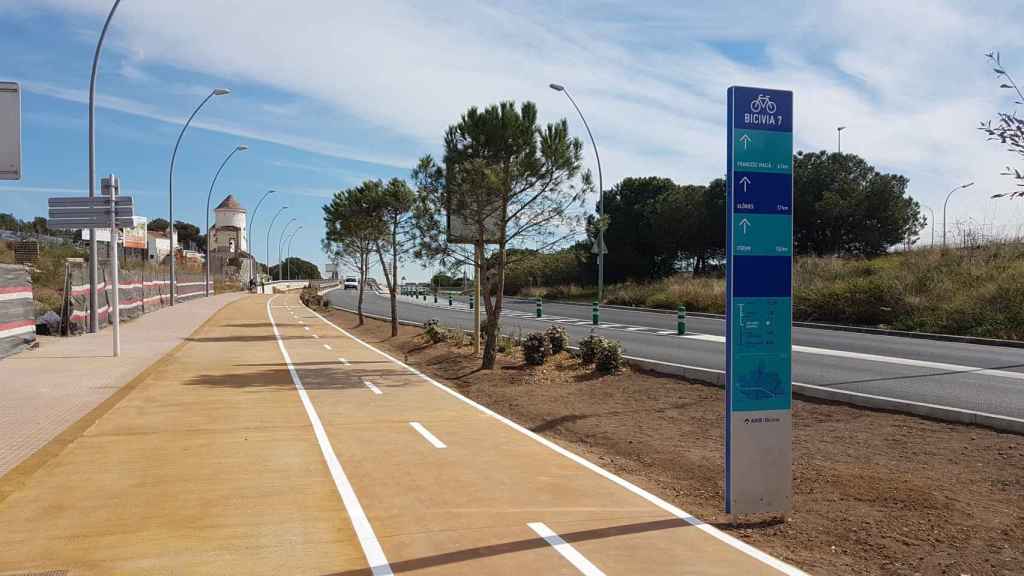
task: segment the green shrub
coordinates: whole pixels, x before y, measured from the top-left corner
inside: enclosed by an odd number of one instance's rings
[[[448,340],[449,336],[449,332],[445,327],[441,326],[437,319],[429,319],[424,325],[424,333],[431,342],[435,344]]]
[[[324,298],[318,294],[316,288],[306,287],[300,293],[300,301],[306,306],[310,308],[322,308],[324,305]]]
[[[550,342],[544,333],[540,332],[535,332],[527,335],[522,345],[524,358],[525,362],[530,365],[542,365],[546,359],[552,352]]]
[[[603,346],[603,342],[605,339],[592,333],[590,336],[580,341],[579,347],[580,353],[580,361],[585,365],[589,365],[595,362],[598,352]]]
[[[623,347],[619,341],[603,339],[602,345],[598,348],[595,360],[595,367],[599,372],[606,373],[614,373],[622,370],[626,364]]]
[[[569,344],[568,334],[564,327],[555,325],[550,327],[545,331],[545,335],[549,343],[551,354],[558,354],[566,350]]]

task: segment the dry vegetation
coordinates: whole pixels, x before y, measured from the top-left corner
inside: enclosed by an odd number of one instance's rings
[[[1010,339],[1024,339],[1024,242],[992,243],[979,248],[950,250],[922,249],[888,255],[870,260],[802,257],[795,260],[794,279],[794,320],[886,327],[895,329]],[[724,280],[719,278],[697,278],[679,275],[661,281],[649,283],[626,283],[607,287],[607,303],[657,308],[674,308],[682,303],[691,311],[724,313]],[[525,296],[577,300],[594,298],[593,288],[571,285],[550,288],[530,288],[521,292]]]

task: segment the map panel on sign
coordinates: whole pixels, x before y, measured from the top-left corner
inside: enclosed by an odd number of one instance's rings
[[[791,298],[734,298],[732,303],[733,365],[732,392],[734,410],[770,410],[789,409],[790,403],[791,363],[789,349],[791,342]]]

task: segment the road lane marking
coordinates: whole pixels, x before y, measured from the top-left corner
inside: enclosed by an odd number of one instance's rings
[[[684,521],[721,542],[789,576],[809,576],[808,574],[704,522],[678,507],[608,471],[580,456],[474,401],[361,339],[335,324],[314,310],[306,308],[316,317],[342,334],[393,363],[406,369],[442,391],[504,424],[553,451],[645,500],[664,511]]]
[[[339,357],[338,360],[339,362],[345,366],[349,366],[351,365],[349,361],[347,359]]]
[[[312,334],[312,337],[315,339],[319,339],[319,336],[315,334]]]
[[[332,350],[331,346],[327,344],[323,344],[323,347],[328,350]]]
[[[374,576],[393,576],[392,570],[369,521],[333,449],[318,415],[304,387],[281,337],[271,311],[271,302],[278,296],[273,296],[267,303],[267,311],[279,349],[287,366],[293,383],[300,397],[333,480],[347,512],[364,554]]]
[[[368,380],[364,379],[363,382],[374,394],[378,395],[382,395],[382,391],[376,386]]]
[[[422,425],[418,422],[410,422],[410,425],[431,444],[436,448],[442,449],[448,447],[442,442]]]
[[[543,523],[539,522],[533,522],[526,525],[535,532],[557,551],[560,555],[572,564],[581,573],[587,576],[605,576],[605,573],[599,569],[580,553],[572,546],[566,542],[556,533]]]
[[[310,331],[310,328],[308,326],[304,326],[304,330],[306,331]]]

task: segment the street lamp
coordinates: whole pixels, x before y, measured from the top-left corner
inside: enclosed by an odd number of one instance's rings
[[[603,178],[599,154],[597,146],[588,124],[581,110],[576,103],[569,92],[563,85],[553,83],[548,85],[553,90],[564,93],[577,111],[587,131],[594,150],[598,168],[599,178],[599,200],[598,204],[600,220],[599,223],[599,234],[597,251],[598,261],[598,302],[603,304],[604,264],[605,245],[604,238],[604,212],[603,189]]]
[[[248,146],[244,145],[239,145],[227,156],[218,169],[211,183],[207,198],[206,209],[206,237],[205,280],[205,295],[209,297],[210,271],[210,225],[209,221],[210,203],[215,184],[222,170],[235,153],[248,150]]]
[[[248,218],[247,233],[249,238],[255,238],[255,234],[254,221],[256,213],[263,202],[269,195],[276,192],[273,190],[269,190],[263,194],[252,213]],[[250,279],[255,280],[257,260],[255,260],[253,242],[247,242],[247,246],[251,262]]]
[[[945,249],[946,247],[946,210],[949,200],[953,193],[959,190],[968,188],[974,185],[974,181],[966,184],[958,186],[952,189],[947,195],[944,203],[943,210],[943,223],[942,244],[942,248]]]
[[[837,153],[841,154],[841,132],[847,127],[845,126],[838,126],[837,129]]]
[[[175,243],[175,233],[173,211],[173,180],[174,166],[178,149],[181,141],[187,129],[194,118],[207,102],[215,96],[222,96],[232,93],[227,89],[217,88],[212,91],[194,110],[184,125],[178,136],[172,155],[169,172],[169,223],[170,243],[171,247],[170,270],[169,274],[170,280],[170,305],[174,307],[176,296],[176,289],[175,262],[176,258]]]
[[[289,236],[287,252],[286,253],[287,257],[286,259],[288,272],[287,275],[287,280],[291,280],[290,273],[291,246],[292,241],[293,241],[296,234],[304,227],[300,224]]]
[[[281,232],[279,239],[279,261],[278,280],[283,279],[282,269],[281,268],[282,258],[282,254],[284,238],[289,226],[293,223],[297,221],[297,217],[293,217],[286,223]]]
[[[121,0],[115,0],[106,20],[97,43],[92,64],[90,84],[88,118],[88,155],[89,197],[95,197],[95,140],[94,135],[95,121],[95,91],[98,68],[102,47],[108,28]],[[94,333],[98,331],[98,307],[97,288],[98,270],[97,247],[97,236],[95,228],[90,228],[89,253],[89,332]]]
[[[929,210],[931,217],[929,221],[929,225],[931,229],[931,241],[930,246],[933,247],[935,238],[935,224],[934,211],[931,207],[926,205],[921,206]]]
[[[268,275],[270,270],[270,240],[272,228],[278,217],[284,210],[288,209],[287,205],[280,208],[272,220],[269,227],[268,226],[266,251],[267,255],[266,261],[266,265],[268,269]],[[272,276],[271,279],[272,282]]]

